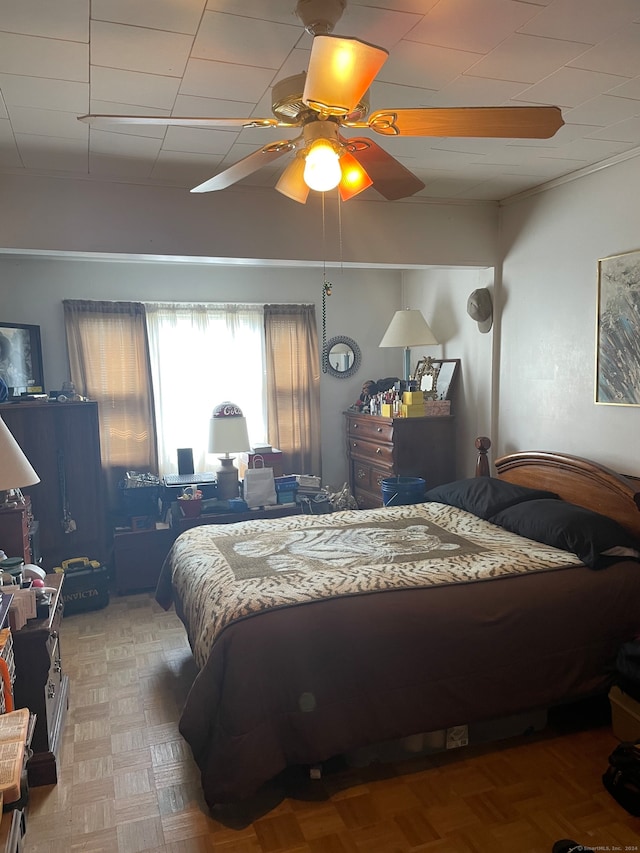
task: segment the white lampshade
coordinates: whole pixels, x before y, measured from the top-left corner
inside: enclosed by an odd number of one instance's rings
[[[215,407],[209,426],[209,440],[208,449],[210,453],[218,455],[221,463],[216,472],[218,498],[226,500],[238,497],[238,470],[233,464],[233,459],[229,457],[230,453],[249,451],[250,447],[246,420],[239,407],[227,401]]]
[[[379,345],[381,347],[405,347],[435,345],[439,343],[429,326],[421,311],[413,309],[404,309],[396,312],[389,325]]]
[[[0,417],[0,491],[8,491],[39,483],[40,479],[31,465],[14,437],[2,419]]]
[[[224,403],[214,409],[214,414],[209,423],[209,437],[208,452],[218,455],[241,452],[250,450],[250,444],[248,434],[246,418],[241,414],[219,414],[225,411],[233,411],[240,412],[239,408],[229,403]]]
[[[414,309],[402,309],[395,313],[379,345],[381,347],[404,347],[404,378],[408,381],[410,374],[410,346],[426,346],[435,345],[439,343],[429,326],[421,311]]]

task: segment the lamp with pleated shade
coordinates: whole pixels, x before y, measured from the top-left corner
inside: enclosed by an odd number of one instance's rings
[[[420,310],[414,309],[402,309],[395,313],[379,345],[381,347],[404,347],[404,379],[408,380],[410,376],[410,347],[415,346],[426,346],[435,345],[439,343]]]
[[[0,508],[19,504],[24,500],[20,492],[20,488],[39,483],[40,479],[28,460],[14,437],[2,419],[0,417]]]

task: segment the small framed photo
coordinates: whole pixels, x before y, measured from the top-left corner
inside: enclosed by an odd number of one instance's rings
[[[40,326],[0,322],[0,376],[8,387],[10,396],[17,397],[25,393],[44,393],[44,381],[40,332]]]

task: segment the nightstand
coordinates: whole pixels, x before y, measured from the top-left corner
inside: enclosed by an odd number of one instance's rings
[[[63,612],[61,590],[64,580],[64,574],[47,574],[46,584],[54,588],[49,614],[46,618],[29,620],[25,626],[13,634],[13,646],[15,666],[14,703],[16,708],[28,707],[37,717],[31,746],[33,753],[27,764],[28,782],[32,787],[57,783],[58,774],[57,762],[68,703],[68,676],[63,672],[59,633]]]

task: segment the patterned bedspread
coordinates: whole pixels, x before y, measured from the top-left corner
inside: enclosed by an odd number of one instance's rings
[[[231,623],[259,612],[323,599],[401,589],[486,581],[508,575],[559,569],[580,564],[575,555],[518,537],[469,513],[438,503],[419,504],[313,516],[304,515],[274,520],[258,520],[236,524],[200,526],[187,531],[176,540],[163,568],[156,596],[161,605],[169,607],[174,595],[180,601],[194,657],[200,669],[205,665],[217,636]]]

